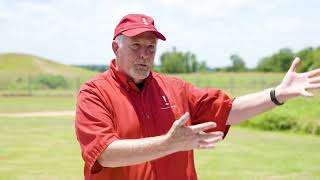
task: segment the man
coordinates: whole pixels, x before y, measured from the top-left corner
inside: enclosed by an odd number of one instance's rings
[[[320,69],[305,73],[299,74],[295,72],[300,58],[295,58],[289,70],[280,85],[260,92],[239,97],[231,100],[224,92],[214,89],[199,89],[182,80],[172,77],[165,76],[151,71],[157,47],[157,40],[167,40],[155,27],[153,19],[148,16],[140,14],[130,14],[123,17],[115,29],[112,45],[116,58],[112,62],[109,70],[86,82],[82,86],[78,97],[76,115],[76,129],[77,137],[82,149],[82,156],[85,162],[84,170],[85,180],[105,180],[109,179],[122,180],[156,180],[195,180],[197,177],[194,165],[193,149],[213,148],[227,133],[230,125],[246,120],[281,104],[292,97],[301,96],[313,96],[307,90],[320,88]]]

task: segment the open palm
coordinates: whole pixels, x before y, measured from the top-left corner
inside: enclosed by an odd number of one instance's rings
[[[301,60],[297,57],[296,57],[291,65],[290,69],[289,69],[280,85],[277,87],[282,90],[282,94],[285,98],[283,99],[287,99],[291,97],[300,96],[305,96],[309,97],[314,95],[311,93],[307,91],[309,90],[320,89],[320,68],[308,72],[302,73],[298,73],[297,74],[296,69],[300,61]]]

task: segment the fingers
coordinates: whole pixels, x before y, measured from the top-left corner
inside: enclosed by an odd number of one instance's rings
[[[313,94],[309,92],[304,90],[304,92],[303,90],[301,94],[306,97],[310,97],[315,96]]]
[[[192,130],[192,131],[196,133],[202,131],[203,131],[216,127],[216,123],[212,122],[204,122],[206,123],[196,124],[198,125],[189,126]]]
[[[181,118],[175,121],[174,124],[176,126],[182,126],[189,120],[190,116],[189,112],[186,112],[185,114],[181,116]]]
[[[220,141],[224,138],[222,136],[218,136],[213,138],[202,140],[198,141],[201,143],[201,142],[206,143],[215,143]]]
[[[314,77],[309,79],[309,83],[313,84],[314,83],[320,83],[320,77]]]
[[[311,84],[306,87],[306,90],[311,90],[320,89],[320,84],[319,83],[317,84]]]
[[[224,133],[220,131],[215,131],[217,132],[205,133],[199,133],[199,139],[202,140],[209,140],[213,138],[219,137],[223,138],[224,134]]]
[[[196,149],[208,149],[216,147],[215,146],[215,144],[208,144],[202,143],[201,145],[200,143]]]
[[[215,147],[216,143],[220,142],[223,138],[223,133],[221,132],[214,132],[214,133],[216,136],[212,138],[208,138],[201,140],[199,140],[198,144],[197,149],[211,148]],[[213,135],[212,133],[211,135]]]
[[[300,62],[300,58],[299,57],[295,57],[293,61],[289,70],[289,72],[295,72],[297,67]]]
[[[309,72],[306,72],[307,76],[310,78],[316,76],[320,74],[320,68],[318,69],[316,69]]]

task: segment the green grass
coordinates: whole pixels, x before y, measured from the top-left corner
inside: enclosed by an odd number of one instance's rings
[[[223,179],[312,179],[320,179],[320,158],[319,154],[320,144],[320,138],[312,135],[298,135],[289,133],[269,132],[256,131],[243,128],[234,127],[230,129],[230,132],[226,139],[218,145],[216,149],[196,151],[196,164],[198,176],[200,180]],[[42,179],[55,180],[70,180],[83,179],[83,162],[81,158],[80,149],[74,133],[73,117],[53,117],[49,118],[0,118],[0,130],[1,134],[0,139],[0,180],[38,180]]]
[[[282,106],[275,108],[269,112],[266,112],[260,115],[245,122],[241,123],[242,126],[246,126],[266,130],[288,130],[296,132],[300,132],[312,134],[316,134],[320,135],[320,109],[319,111],[320,103],[320,96],[318,95],[313,98],[308,98],[300,97],[292,99]]]
[[[275,108],[272,112],[267,112],[247,122],[241,125],[268,130],[282,130],[289,129],[293,131],[315,134],[320,134],[320,125],[319,121],[320,113],[319,109],[320,101],[319,92],[314,98],[298,98],[288,101],[284,106]],[[72,85],[73,89],[65,90],[33,90],[30,92],[27,89],[23,90],[12,90],[0,91],[0,113],[43,111],[73,110],[75,106],[75,98],[77,94],[77,88],[80,84],[80,80]],[[199,74],[184,74],[176,75],[190,82],[198,87],[213,87],[222,89],[228,93],[231,97],[236,97],[245,94],[259,91],[277,85],[285,75],[280,73],[207,73]],[[28,95],[31,93],[34,97],[15,97],[15,95]]]
[[[80,148],[77,142],[74,134],[73,119],[72,117],[61,117],[57,118],[8,118],[0,120],[0,129],[1,133],[0,140],[0,180],[7,180],[26,179],[24,180],[43,179],[50,180],[63,179],[67,180],[72,179],[81,179],[82,175],[82,162],[81,155],[79,150]]]
[[[249,121],[242,123],[243,126],[247,126],[267,130],[284,130],[288,127],[291,131],[315,134],[320,134],[320,112],[319,108],[320,102],[320,95],[319,91],[315,91],[315,97],[311,98],[303,98],[301,97],[289,100],[284,106],[278,107],[271,111],[258,116]],[[232,97],[238,97],[245,94],[260,91],[267,88],[274,87],[279,84],[284,76],[284,73],[269,73],[254,72],[250,73],[221,73],[187,74],[175,75],[192,83],[197,87],[210,87],[222,89]]]
[[[63,64],[61,64],[45,58],[28,54],[8,53],[4,54],[0,54],[0,90],[8,88],[11,89],[10,86],[15,86],[20,83],[26,84],[25,86],[33,80],[37,75],[42,74],[61,75],[69,81],[82,82],[87,79],[97,74],[97,72],[91,71],[81,68],[68,66]]]
[[[287,133],[273,132],[264,132],[238,128],[231,128],[230,133],[224,141],[213,151],[211,150],[197,151],[196,156],[196,162],[198,174],[201,179],[245,179],[320,179],[320,158],[319,154],[320,144],[320,138],[315,136],[307,135],[299,135]]]
[[[26,74],[30,74],[30,75],[42,73],[53,74],[61,75],[69,77],[87,76],[91,76],[98,73],[96,72],[90,71],[82,68],[67,66],[42,57],[36,56],[29,54],[8,53],[6,54],[0,54],[0,72],[5,74],[6,72],[8,75],[15,76],[21,74],[25,75]]]
[[[284,75],[283,73],[263,73],[259,72],[243,73],[224,73],[218,72],[220,73],[205,73],[185,74],[173,75],[183,79],[191,83],[197,87],[206,87],[217,88],[225,90],[229,94],[233,96],[237,96],[252,92],[256,92],[256,91],[275,86],[280,83]]]
[[[0,113],[7,113],[26,112],[30,112],[59,111],[75,110],[76,97],[72,96],[37,96],[31,97],[25,96],[27,97],[0,97]]]

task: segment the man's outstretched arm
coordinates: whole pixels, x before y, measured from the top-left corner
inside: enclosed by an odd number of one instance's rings
[[[300,58],[295,58],[291,66],[280,85],[275,88],[275,93],[276,98],[279,102],[283,102],[288,100],[294,97],[301,96],[310,97],[314,95],[307,90],[320,89],[320,68],[309,72],[301,73],[296,73],[296,69],[300,61]],[[271,109],[277,105],[271,101],[270,94],[270,89],[266,89],[266,90],[256,93],[246,95],[236,98],[233,103],[229,115],[227,122],[229,125],[238,123],[246,120]]]
[[[200,124],[189,126],[184,125],[189,119],[190,115],[186,112],[180,119],[176,120],[171,128],[167,134],[161,136],[138,139],[122,140],[117,140],[111,143],[101,154],[98,158],[98,162],[105,167],[117,167],[133,165],[142,163],[156,159],[175,152],[181,151],[185,151],[193,149],[213,148],[218,141],[222,140],[223,134],[222,132],[218,131],[210,133],[204,133],[203,131],[213,128],[217,125],[213,122],[208,122]]]

